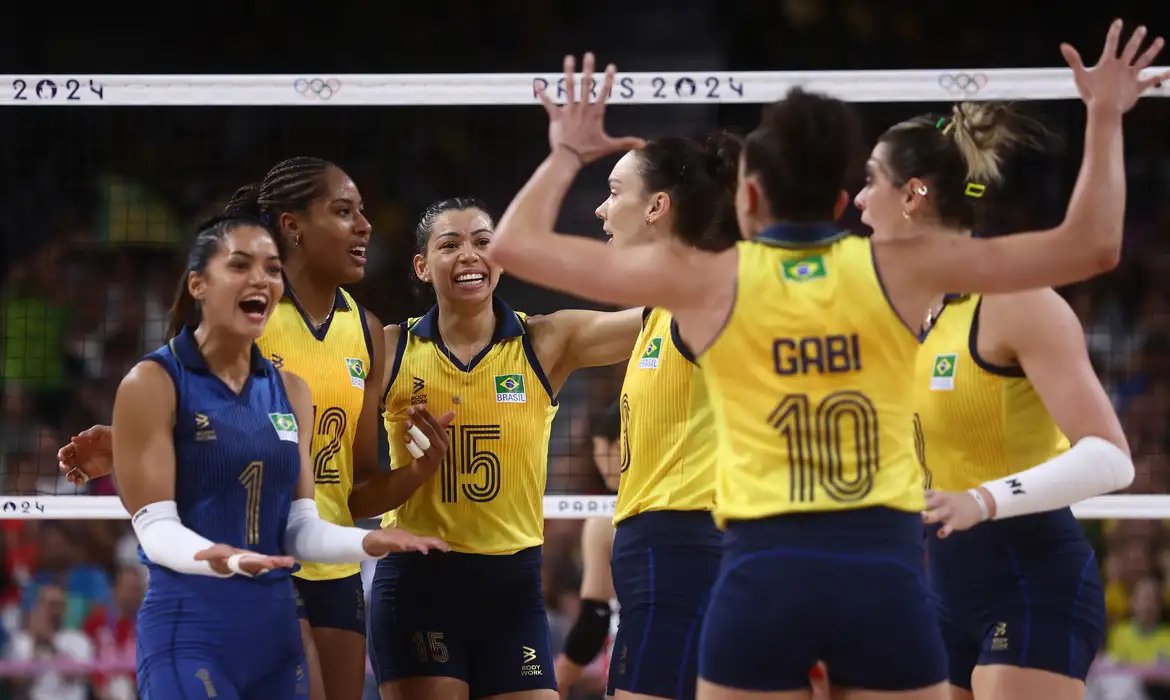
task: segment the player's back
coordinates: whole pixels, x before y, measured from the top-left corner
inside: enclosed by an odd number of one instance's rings
[[[720,444],[716,514],[727,526],[721,570],[704,623],[703,680],[728,687],[785,690],[807,688],[809,667],[823,660],[843,686],[894,691],[932,687],[946,678],[946,658],[926,587],[921,512],[925,504],[921,474],[913,452],[909,392],[918,339],[894,311],[884,293],[869,241],[844,234],[830,224],[782,224],[739,246],[736,303],[719,336],[699,358],[715,410]],[[889,629],[898,629],[898,644],[888,643]]]
[[[425,403],[434,416],[453,409],[457,414],[449,429],[452,445],[437,475],[423,484],[407,502],[382,520],[420,535],[439,537],[448,542],[453,551],[471,554],[508,555],[543,543],[543,498],[547,476],[548,441],[557,406],[528,334],[524,316],[496,299],[497,329],[491,343],[465,366],[444,345],[438,331],[438,307],[422,317],[403,324],[383,418],[389,438],[393,468],[411,464],[403,437],[408,407]]]
[[[910,407],[905,387],[913,369],[917,340],[887,301],[873,260],[870,241],[823,229],[803,227],[774,227],[757,239],[739,243],[738,288],[734,308],[721,333],[699,359],[715,411],[720,443],[717,515],[722,520],[749,520],[790,513],[884,507],[917,513],[925,505],[909,429]]]
[[[714,508],[715,482],[716,438],[711,409],[701,372],[680,338],[672,315],[664,309],[647,309],[644,314],[643,328],[626,370],[620,401],[621,428],[620,443],[622,456],[621,479],[615,509],[615,525],[637,514],[652,511],[710,511]]]
[[[298,426],[280,374],[253,346],[252,373],[239,395],[209,371],[190,329],[186,329],[164,346],[146,357],[166,369],[175,385],[176,403],[174,436],[176,463],[175,499],[182,524],[213,542],[272,555],[283,555],[282,539],[299,474]],[[273,597],[272,585],[289,577],[286,571],[275,571],[255,579],[233,577],[225,579],[181,574],[151,563],[142,555],[150,570],[150,596],[212,595],[224,598]]]
[[[323,520],[344,526],[354,525],[347,502],[353,485],[353,445],[364,399],[365,385],[371,362],[372,344],[364,310],[344,290],[338,289],[331,315],[319,329],[313,328],[309,318],[292,294],[286,279],[286,293],[275,308],[257,345],[276,367],[289,371],[304,379],[309,386],[314,408],[313,425],[304,428],[313,432],[311,451],[315,486],[314,499]],[[297,577],[310,580],[324,580],[351,577],[360,571],[358,564],[324,564],[303,562]]]

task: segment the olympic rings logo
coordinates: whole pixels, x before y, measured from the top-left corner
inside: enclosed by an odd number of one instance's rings
[[[315,98],[323,100],[328,100],[341,90],[341,82],[335,78],[322,79],[318,78],[307,79],[303,78],[296,79],[293,86],[296,92],[306,98],[310,99]]]
[[[938,79],[939,86],[953,95],[964,94],[973,96],[989,83],[989,77],[984,73],[976,73],[972,74],[964,73],[944,73]]]

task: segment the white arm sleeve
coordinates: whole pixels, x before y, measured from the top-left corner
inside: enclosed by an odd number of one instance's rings
[[[207,561],[195,561],[195,554],[215,544],[182,524],[177,511],[177,504],[173,500],[152,503],[141,508],[132,518],[132,525],[143,551],[151,562],[183,574],[211,576],[224,578],[230,576],[216,572]]]
[[[996,505],[996,520],[1064,508],[1083,500],[1128,487],[1134,479],[1134,465],[1129,455],[1112,443],[1097,437],[1085,437],[1065,452],[1052,459],[1019,473],[982,484],[994,497]]]
[[[299,560],[327,564],[355,563],[376,558],[366,552],[362,543],[369,531],[359,528],[341,526],[321,520],[315,502],[311,499],[295,499],[291,506],[283,541],[285,552]]]

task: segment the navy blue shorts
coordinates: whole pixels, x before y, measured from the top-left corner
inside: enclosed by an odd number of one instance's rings
[[[1103,588],[1094,553],[1070,509],[984,523],[939,541],[936,527],[930,529],[927,548],[930,583],[937,597],[938,614],[950,662],[951,684],[970,690],[972,669],[981,665],[1003,665],[1044,670],[1083,681],[1105,635],[1105,608]]]
[[[458,553],[394,553],[378,562],[372,588],[368,645],[378,684],[410,677],[455,677],[468,683],[472,700],[497,694],[556,688],[549,629],[541,587],[541,547],[535,547],[510,555],[485,555]]]
[[[365,596],[361,573],[342,578],[321,580],[294,579],[296,586],[298,618],[307,620],[311,627],[337,629],[353,632],[365,636],[367,626]]]
[[[700,677],[709,682],[738,690],[781,692],[809,687],[809,669],[820,659],[826,662],[834,686],[877,691],[905,691],[933,686],[946,680],[947,664],[936,616],[928,595],[925,577],[923,530],[920,515],[881,508],[788,515],[760,520],[729,523],[721,569],[705,616],[700,647]]]
[[[612,577],[620,608],[620,617],[610,665],[608,695],[616,690],[680,700],[694,699],[698,665],[698,637],[707,600],[718,573],[722,555],[723,536],[708,511],[657,511],[640,514],[620,522],[615,531],[612,558]]]
[[[287,582],[287,588],[276,595],[244,601],[213,600],[194,596],[179,597],[147,594],[139,611],[137,625],[138,664],[137,679],[139,693],[143,700],[173,700],[177,698],[216,698],[220,700],[270,700],[274,698],[309,698],[309,685],[291,584]]]

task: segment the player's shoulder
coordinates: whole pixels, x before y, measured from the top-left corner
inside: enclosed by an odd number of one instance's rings
[[[288,370],[281,369],[279,372],[286,391],[290,399],[311,396],[311,390],[307,381],[296,374]]]
[[[1011,293],[982,296],[979,323],[983,327],[1033,334],[1069,327],[1080,328],[1079,320],[1066,300],[1050,287]]]
[[[148,355],[133,366],[122,379],[120,386],[134,389],[149,390],[157,390],[164,387],[169,390],[173,388],[173,380],[171,370],[166,360],[171,356],[162,352],[156,352]]]

